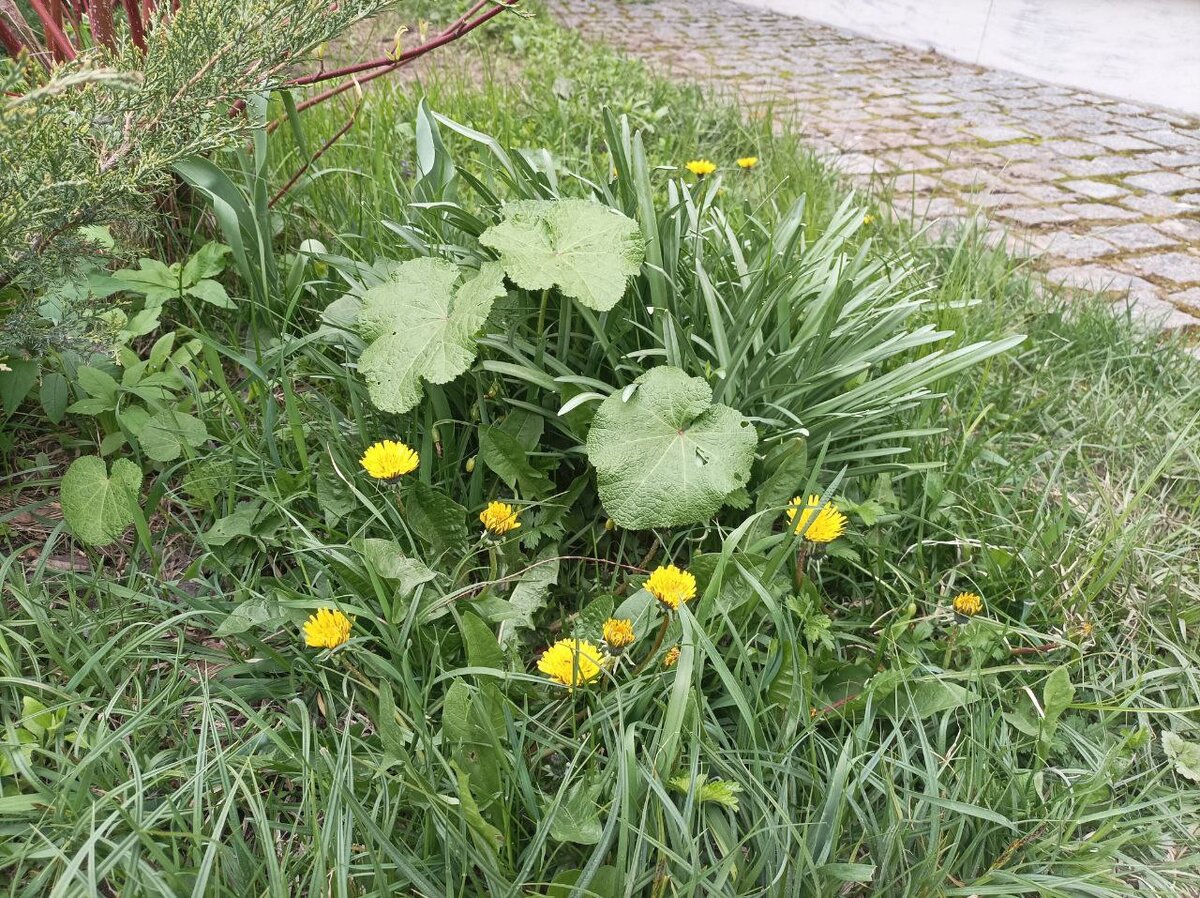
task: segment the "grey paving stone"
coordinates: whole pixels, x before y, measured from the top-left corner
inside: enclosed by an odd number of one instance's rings
[[[1101,265],[1077,265],[1057,267],[1047,272],[1046,276],[1047,280],[1068,287],[1106,293],[1127,293],[1134,289],[1153,290],[1153,285],[1141,278]]]
[[[1123,205],[1152,218],[1184,214],[1190,211],[1194,211],[1193,207],[1174,199],[1155,194],[1145,194],[1121,198],[1118,202]]]
[[[1041,146],[1053,151],[1056,155],[1070,157],[1090,157],[1104,154],[1105,150],[1095,144],[1079,140],[1060,139],[1044,141]]]
[[[1025,226],[1037,226],[1051,224],[1068,224],[1077,220],[1077,217],[1057,207],[1036,206],[1023,208],[1005,209],[998,212],[997,216]]]
[[[1094,236],[1078,235],[1063,230],[1049,233],[1031,235],[1028,241],[1031,247],[1040,253],[1059,258],[1080,261],[1086,261],[1113,253],[1116,249],[1112,243]]]
[[[1085,159],[1062,160],[1060,167],[1070,175],[1079,178],[1088,178],[1107,177],[1153,171],[1156,167],[1153,163],[1144,161],[1139,154],[1129,156],[1107,156]]]
[[[1060,206],[1063,210],[1071,214],[1076,218],[1092,221],[1108,221],[1135,220],[1140,217],[1136,212],[1113,204],[1103,203],[1067,203]]]
[[[1200,257],[1182,252],[1171,252],[1134,257],[1129,263],[1141,274],[1155,276],[1179,285],[1200,284]]]
[[[1125,133],[1114,133],[1093,136],[1088,139],[1094,143],[1119,152],[1129,151],[1158,150],[1161,146]]]
[[[979,219],[990,240],[1014,253],[1038,253],[1053,282],[1128,292],[1143,306],[1136,314],[1169,328],[1180,326],[1191,311],[1200,314],[1200,228],[1200,118],[967,65],[933,54],[868,39],[798,18],[715,0],[653,0],[619,4],[606,0],[549,0],[555,16],[592,38],[614,43],[677,77],[705,81],[717,94],[742,100],[751,116],[770,107],[777,128],[795,127],[817,153],[834,160],[851,183],[869,190],[891,185],[895,213],[918,222],[932,239]]]
[[[1180,217],[1156,223],[1154,227],[1165,234],[1196,247],[1200,247],[1200,219]]]
[[[1135,175],[1123,179],[1125,184],[1142,190],[1165,195],[1200,189],[1200,181],[1169,171],[1158,171]]]
[[[1137,252],[1169,246],[1177,243],[1176,239],[1147,224],[1139,223],[1097,228],[1091,231],[1092,235],[1107,241],[1122,252]]]
[[[1002,143],[1026,139],[1030,137],[1029,133],[1018,128],[1005,125],[993,124],[995,125],[985,125],[967,128],[967,132],[988,143]]]
[[[1061,186],[1092,199],[1106,200],[1125,195],[1128,191],[1110,183],[1084,179],[1064,182]]]
[[[1120,312],[1128,315],[1133,323],[1148,331],[1167,331],[1190,330],[1200,328],[1200,319],[1178,308],[1171,302],[1153,295],[1141,295],[1115,304]]]

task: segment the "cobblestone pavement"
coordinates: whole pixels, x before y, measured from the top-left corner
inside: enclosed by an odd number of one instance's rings
[[[650,0],[646,2],[558,0],[556,16],[588,35],[643,57],[672,74],[697,79],[733,93],[752,110],[768,108],[778,121],[793,121],[817,150],[836,159],[836,165],[860,186],[891,186],[895,212],[942,227],[978,215],[1013,251],[1031,254],[1049,281],[1070,288],[1105,290],[1117,300],[1129,296],[1135,317],[1151,327],[1200,329],[1200,119],[961,63],[933,54],[868,39],[831,27],[722,0]]]

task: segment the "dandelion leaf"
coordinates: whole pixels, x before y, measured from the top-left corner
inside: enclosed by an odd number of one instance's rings
[[[576,299],[593,310],[606,311],[614,307],[625,293],[628,278],[639,273],[646,249],[637,224],[623,214],[601,204],[579,199],[552,201],[517,201],[506,206],[506,219],[481,234],[480,242],[498,252],[505,271],[513,282],[528,291],[558,287],[562,294]]]
[[[422,381],[438,384],[447,383],[469,369],[477,354],[476,334],[481,330],[495,300],[504,294],[501,266],[487,262],[478,274],[460,283],[462,272],[456,265],[442,259],[420,258],[398,265],[388,282],[372,287],[364,295],[357,323],[361,336],[370,343],[358,359],[359,370],[366,382],[372,402],[383,411],[403,413],[418,405],[423,393]]]
[[[102,546],[117,540],[138,514],[138,498],[143,479],[142,472],[138,465],[127,459],[116,459],[109,472],[99,456],[84,456],[74,461],[63,478],[60,489],[63,514],[67,523],[78,538],[89,545]]]
[[[587,454],[597,473],[598,491],[605,511],[620,527],[633,530],[688,525],[709,519],[747,482],[757,443],[757,432],[747,419],[729,407],[713,403],[709,383],[673,367],[657,367],[638,378],[635,389],[616,392],[601,404],[587,438]]]

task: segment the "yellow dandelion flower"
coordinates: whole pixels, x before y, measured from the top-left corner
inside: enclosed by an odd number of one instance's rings
[[[983,600],[978,594],[971,592],[963,592],[954,597],[952,604],[955,612],[966,617],[972,617],[980,613],[983,609]]]
[[[677,645],[669,649],[663,659],[662,664],[663,668],[671,668],[677,663],[680,656],[680,647]]]
[[[716,171],[717,167],[714,163],[706,159],[687,161],[685,168],[699,179]]]
[[[741,169],[746,170],[752,169],[758,165],[759,158],[755,156],[748,156],[737,159],[736,163]]]
[[[537,665],[538,670],[553,680],[570,688],[591,682],[601,675],[603,662],[601,650],[589,641],[566,638],[558,641],[544,652]]]
[[[631,645],[636,639],[631,619],[616,619],[610,618],[603,623],[602,633],[604,642],[609,651],[618,655]]]
[[[696,597],[696,580],[694,575],[673,565],[659,567],[653,571],[645,584],[645,589],[653,595],[667,610],[676,611],[682,605]]]
[[[502,536],[513,530],[520,528],[521,524],[518,520],[519,510],[506,503],[492,500],[481,513],[479,518],[489,536],[496,537]]]
[[[874,223],[876,219],[874,215],[868,213],[863,216],[863,224],[868,226]]]
[[[306,620],[303,627],[307,647],[333,649],[349,641],[352,621],[338,609],[321,608]]]
[[[371,477],[383,480],[393,480],[411,472],[417,468],[419,463],[419,454],[403,443],[390,440],[383,440],[372,445],[366,450],[360,461],[361,465]]]
[[[821,507],[821,496],[813,494],[809,496],[806,504],[800,496],[794,497],[786,513],[795,534],[802,534],[804,539],[814,543],[828,543],[840,537],[846,529],[847,517],[828,503]]]

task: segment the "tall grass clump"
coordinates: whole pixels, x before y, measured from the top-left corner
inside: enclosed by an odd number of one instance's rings
[[[784,135],[550,27],[532,24],[506,53],[523,75],[494,74],[483,50],[463,79],[441,74],[415,90],[373,89],[355,101],[355,124],[274,203],[310,148],[339,133],[345,114],[318,106],[298,129],[271,105],[253,113],[286,123],[235,153],[180,165],[194,195],[193,233],[171,234],[169,256],[110,273],[125,322],[118,347],[71,360],[31,401],[12,405],[1,619],[0,881],[6,894],[679,896],[1184,895],[1198,886],[1196,836],[1197,391],[1188,361],[1092,304],[1065,310],[974,233],[936,246],[875,215]]]

